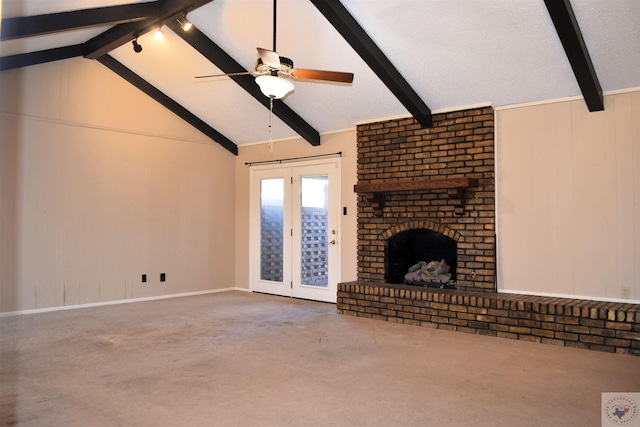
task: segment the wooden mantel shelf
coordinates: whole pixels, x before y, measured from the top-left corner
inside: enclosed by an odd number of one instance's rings
[[[478,178],[458,177],[452,178],[419,179],[408,181],[390,181],[371,183],[356,184],[354,187],[354,192],[359,193],[365,193],[369,195],[367,198],[373,209],[376,216],[382,216],[384,205],[384,198],[385,194],[390,192],[411,191],[427,191],[432,190],[447,189],[449,198],[455,206],[455,211],[456,215],[462,215],[464,211],[465,190],[468,188],[474,188],[479,186]]]
[[[355,184],[354,191],[358,193],[382,193],[400,191],[415,191],[424,190],[447,189],[464,189],[478,186],[478,178],[456,177],[452,178],[428,179],[419,179],[408,181],[389,181],[374,183]]]

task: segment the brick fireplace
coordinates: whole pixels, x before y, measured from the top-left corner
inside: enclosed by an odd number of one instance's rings
[[[358,193],[358,280],[388,282],[388,240],[399,233],[415,229],[432,230],[454,240],[457,247],[456,285],[458,289],[469,289],[481,291],[495,291],[495,256],[494,135],[493,110],[489,107],[433,115],[433,128],[422,129],[412,118],[358,126],[358,184],[355,189]]]
[[[337,313],[421,326],[596,350],[640,355],[640,309],[639,305],[574,299],[497,293],[496,284],[495,188],[494,169],[494,117],[492,108],[484,107],[433,115],[433,127],[424,129],[412,118],[359,125],[357,130],[358,162],[358,182],[354,189],[358,194],[358,281],[338,284]],[[390,254],[390,238],[393,253],[398,241],[411,240],[394,238],[405,233],[425,234],[436,238],[413,245],[436,245],[442,240],[455,254],[439,248],[424,250],[400,249],[399,253],[428,258],[446,258],[448,263],[453,263],[451,282],[456,289],[441,289],[404,283],[393,268],[400,264],[404,268],[414,262],[432,260],[412,258],[403,264],[397,260],[397,253]]]

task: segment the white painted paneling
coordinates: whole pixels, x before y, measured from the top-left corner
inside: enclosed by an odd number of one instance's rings
[[[634,177],[633,181],[634,189],[633,203],[634,217],[633,230],[628,231],[634,235],[634,248],[637,254],[640,250],[640,189],[640,168],[636,166],[633,173]],[[640,120],[636,119],[640,116],[640,92],[632,94],[632,117],[637,118],[632,121],[633,125],[632,137],[636,144],[633,150],[633,161],[634,165],[640,165],[640,149],[637,148],[637,144],[640,139]],[[638,286],[640,275],[640,264],[637,255],[634,260],[635,264],[635,271],[634,278],[636,286],[631,289],[631,299],[640,300],[640,290]]]
[[[574,276],[573,250],[572,243],[574,230],[567,225],[572,223],[573,214],[572,191],[572,178],[573,169],[570,162],[572,149],[571,128],[571,107],[569,103],[551,104],[548,109],[544,109],[545,137],[545,149],[549,156],[550,166],[548,175],[544,177],[547,188],[554,195],[550,200],[550,206],[547,210],[548,225],[548,235],[552,237],[549,243],[547,259],[555,281],[556,292],[570,294],[574,293]],[[537,238],[542,241],[546,241],[546,235],[541,235]],[[544,266],[542,271],[547,271]]]
[[[597,298],[620,299],[622,287],[629,287],[631,299],[640,300],[640,278],[638,264],[640,253],[638,234],[640,227],[640,164],[638,160],[640,149],[637,126],[640,119],[640,97],[637,92],[607,96],[605,102],[605,111],[589,113],[582,100],[498,110],[497,151],[498,227],[498,288],[503,291]]]
[[[636,138],[636,148],[634,151],[633,125],[639,120],[634,121],[632,108],[633,104],[633,94],[622,94],[610,99],[610,105],[606,106],[615,110],[618,119],[614,121],[615,142],[615,183],[622,183],[613,188],[616,199],[616,216],[614,222],[617,251],[617,264],[616,273],[620,288],[633,288],[634,278],[640,278],[637,274],[635,265],[640,264],[637,259],[639,245],[635,245],[637,235],[629,225],[634,224],[637,231],[640,227],[640,220],[637,216],[640,211],[633,206],[640,203],[640,183],[634,183],[634,174],[640,176],[639,146]],[[640,295],[636,295],[636,299],[640,299]]]
[[[95,61],[75,60],[3,74],[3,87],[11,88],[12,99],[3,100],[0,155],[2,168],[0,236],[3,240],[0,264],[0,311],[16,311],[188,293],[234,286],[234,245],[235,161],[232,155],[127,83]],[[49,86],[61,89],[36,93],[29,84],[45,78],[50,79]],[[168,281],[160,283],[160,273],[166,273]],[[141,283],[141,274],[147,274],[148,283]]]
[[[498,279],[502,282],[518,284],[517,273],[527,276],[531,274],[532,264],[529,246],[525,245],[519,245],[518,242],[531,242],[534,236],[531,229],[533,210],[532,197],[520,197],[519,190],[532,188],[533,177],[531,168],[521,170],[510,165],[524,164],[528,162],[530,149],[534,144],[527,138],[534,130],[533,122],[522,108],[511,111],[507,118],[503,113],[499,112],[496,122],[498,124],[496,136],[496,191],[497,221]],[[519,249],[519,255],[506,257],[501,254],[512,254]],[[502,126],[502,120],[507,120],[510,126]],[[510,144],[500,144],[500,141],[510,141]],[[508,265],[502,261],[508,259]]]
[[[555,104],[548,108],[512,109],[507,122],[503,124],[504,116],[500,115],[497,141],[510,141],[499,145],[497,163],[498,194],[499,280],[511,284],[510,290],[526,291],[532,283],[543,281],[553,282],[556,292],[568,294],[573,292],[573,266],[566,254],[571,252],[570,245],[572,230],[562,222],[571,215],[571,188],[567,183],[572,169],[567,164],[566,152],[570,150],[571,142],[566,136],[569,132],[570,107],[566,104]],[[531,278],[523,281],[521,277]]]
[[[19,195],[18,189],[16,184],[19,167],[18,161],[19,147],[18,141],[19,127],[12,125],[12,119],[6,115],[0,114],[0,311],[4,311],[5,301],[18,301],[18,288],[14,286],[5,286],[6,283],[17,283],[18,279],[17,256],[19,237],[17,233],[17,227],[19,215],[16,208]]]

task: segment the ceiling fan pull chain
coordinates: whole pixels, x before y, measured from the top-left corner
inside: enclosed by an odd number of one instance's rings
[[[273,151],[272,127],[273,104],[274,98],[275,97],[270,97],[270,103],[269,124],[269,145],[270,153],[274,152]]]

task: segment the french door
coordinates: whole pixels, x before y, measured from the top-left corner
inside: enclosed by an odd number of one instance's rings
[[[252,168],[251,239],[251,291],[336,303],[337,297],[337,283],[339,279],[339,212],[340,207],[339,180],[339,158],[323,162],[291,164],[287,166]]]

